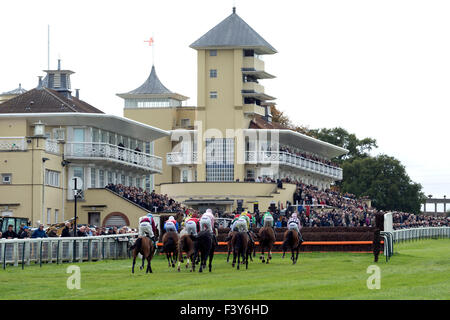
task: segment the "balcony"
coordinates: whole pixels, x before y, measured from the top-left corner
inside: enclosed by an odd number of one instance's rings
[[[48,153],[54,154],[58,155],[60,153],[58,143],[56,140],[48,139],[46,139],[45,142],[45,151]]]
[[[79,142],[67,142],[65,145],[65,158],[69,160],[71,159],[92,161],[96,160],[103,161],[110,161],[117,164],[143,170],[152,173],[162,173],[162,159],[158,157],[115,145],[97,142],[96,143],[86,142],[81,143]]]
[[[249,70],[264,71],[265,69],[265,62],[260,59],[256,57],[244,57],[243,60],[243,69]]]
[[[260,93],[264,93],[264,87],[261,85],[255,82],[247,82],[243,83],[243,90],[248,91],[249,91]]]
[[[0,137],[0,151],[26,151],[27,149],[27,143],[25,137]]]
[[[197,164],[198,159],[197,154],[197,152],[187,153],[177,152],[173,152],[175,153],[167,153],[167,165],[172,166],[184,165],[188,165]]]
[[[299,169],[313,173],[327,176],[336,180],[342,180],[342,169],[337,167],[330,166],[326,164],[312,160],[288,153],[284,152],[270,151],[263,151],[259,152],[253,151],[246,151],[245,163],[248,164],[284,165]]]

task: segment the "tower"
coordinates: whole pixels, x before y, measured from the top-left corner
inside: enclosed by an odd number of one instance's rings
[[[225,138],[227,129],[237,130],[248,127],[251,120],[254,115],[266,116],[265,102],[276,99],[264,93],[264,88],[258,81],[262,79],[270,79],[275,77],[265,71],[265,66],[261,56],[268,54],[274,54],[278,52],[242,19],[233,7],[233,13],[189,46],[197,51],[198,61],[198,114],[197,121],[201,121],[204,140],[203,144],[199,144],[206,153],[206,161],[197,167],[198,181],[233,181],[244,178],[244,165],[237,162],[238,152],[242,152],[242,146],[238,145],[239,137]],[[222,138],[209,139],[208,133],[216,135],[222,134]]]

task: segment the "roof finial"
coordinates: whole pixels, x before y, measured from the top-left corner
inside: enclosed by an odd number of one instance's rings
[[[233,14],[236,14],[236,8],[237,7],[233,6]]]
[[[59,57],[58,62],[58,70],[61,70],[61,60]]]

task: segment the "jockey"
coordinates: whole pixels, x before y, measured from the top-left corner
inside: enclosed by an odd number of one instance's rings
[[[164,229],[167,233],[168,232],[172,231],[177,232],[178,228],[178,223],[174,218],[173,216],[170,216],[168,220],[167,220],[164,225]]]
[[[262,219],[262,223],[264,227],[269,227],[273,228],[274,224],[274,220],[272,214],[270,212],[266,212],[263,216]]]
[[[139,218],[139,236],[148,236],[155,244],[156,239],[155,238],[154,233],[152,229],[152,226],[150,218],[148,216],[144,216]]]
[[[289,219],[287,225],[288,223],[288,228],[289,230],[294,229],[297,231],[299,235],[299,239],[300,243],[304,241],[300,232],[301,224],[299,219],[297,215],[299,214],[296,212],[295,211]]]
[[[236,222],[237,222],[240,216],[239,214],[236,214],[234,218],[231,223],[230,230],[231,231],[235,231]]]
[[[191,234],[195,236],[197,235],[198,227],[199,223],[199,219],[193,217],[187,216],[185,220],[185,229],[188,234]]]
[[[214,240],[217,246],[217,241],[214,229],[214,216],[211,209],[207,209],[205,213],[201,216],[200,221],[200,230],[202,231],[206,229],[208,229],[211,233],[213,236]]]
[[[237,229],[241,232],[243,232],[244,226],[243,220],[244,222],[245,220],[245,230],[247,233],[252,244],[254,243],[253,238],[251,235],[250,230],[250,222],[252,218],[252,217],[247,211],[243,211],[240,216],[236,224]]]
[[[150,220],[151,226],[154,234],[156,234],[157,230],[157,228],[153,217],[151,213],[147,213],[147,215],[146,215]]]

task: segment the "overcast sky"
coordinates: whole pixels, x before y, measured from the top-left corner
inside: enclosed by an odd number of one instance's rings
[[[441,197],[445,194],[450,197],[450,150],[449,146],[450,94],[450,1],[421,0],[351,1],[328,0],[302,1],[235,0],[238,14],[261,35],[278,50],[278,54],[264,57],[267,71],[277,76],[274,80],[263,80],[267,93],[277,98],[278,107],[295,122],[312,128],[341,126],[360,137],[374,137],[380,146],[373,154],[385,153],[401,160],[413,180],[422,184],[426,194]],[[123,100],[114,95],[140,87],[148,75],[152,65],[151,48],[144,41],[153,35],[155,42],[155,65],[161,81],[171,90],[190,97],[189,105],[196,105],[196,52],[188,46],[230,14],[234,0],[96,1],[9,0],[0,2],[0,93],[16,88],[20,82],[26,90],[37,86],[37,78],[47,66],[47,25],[50,25],[51,50],[51,68],[56,68],[58,56],[62,59],[62,67],[77,72],[72,77],[72,88],[80,88],[81,98],[107,113],[123,115]]]

